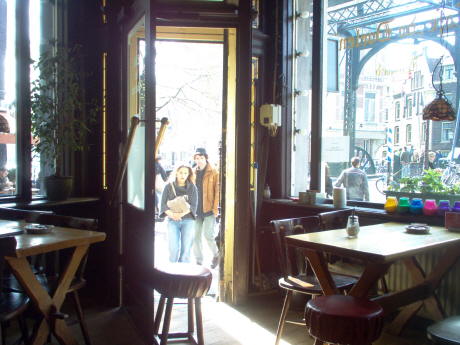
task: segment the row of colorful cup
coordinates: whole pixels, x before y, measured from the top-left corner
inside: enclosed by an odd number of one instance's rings
[[[384,206],[385,211],[389,213],[397,213],[401,214],[410,213],[416,215],[422,214],[431,216],[435,215],[444,216],[445,212],[460,212],[460,201],[455,201],[454,205],[455,206],[451,207],[449,200],[440,200],[438,206],[435,200],[431,199],[427,199],[424,203],[421,198],[414,198],[410,200],[408,197],[400,197],[398,202],[397,198],[392,196],[388,196]]]

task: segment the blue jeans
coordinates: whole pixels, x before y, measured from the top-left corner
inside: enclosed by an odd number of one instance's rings
[[[217,256],[218,250],[215,239],[215,229],[216,219],[214,215],[210,215],[203,218],[201,217],[197,217],[196,222],[196,226],[194,244],[194,253],[197,263],[201,264],[203,261],[203,256],[202,237],[204,237],[213,256]]]
[[[169,260],[172,262],[190,262],[190,254],[194,236],[195,230],[195,220],[191,219],[184,219],[177,221],[171,220],[173,219],[168,219],[167,227],[168,229],[169,253]]]

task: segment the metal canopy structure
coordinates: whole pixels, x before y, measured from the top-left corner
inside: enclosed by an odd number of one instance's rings
[[[344,135],[350,136],[350,147],[355,147],[356,97],[356,92],[361,71],[370,58],[391,43],[405,39],[413,39],[415,44],[428,40],[432,40],[441,44],[450,52],[451,56],[456,56],[460,50],[460,42],[456,39],[454,44],[446,40],[447,35],[456,37],[460,32],[459,12],[460,8],[454,5],[459,4],[451,0],[420,1],[412,0],[372,0],[368,1],[350,1],[346,2],[338,1],[336,6],[329,7],[327,29],[329,36],[339,38],[341,48],[346,49],[345,58]],[[440,27],[446,23],[455,28],[442,36]],[[459,115],[457,121],[453,144],[453,149],[459,137]],[[460,91],[459,84],[457,81],[456,96],[457,116]],[[443,7],[446,15],[442,23],[437,9]],[[415,14],[421,14],[417,20],[412,20],[408,17]],[[460,62],[454,59],[455,70],[458,71]]]

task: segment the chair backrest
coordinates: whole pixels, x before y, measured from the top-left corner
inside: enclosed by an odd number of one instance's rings
[[[294,248],[286,245],[285,236],[314,232],[320,231],[320,220],[318,216],[308,216],[310,217],[290,218],[291,219],[274,220],[270,222],[272,226],[277,257],[279,258],[279,262],[283,275],[286,279],[290,276],[294,276],[305,271],[306,269],[306,265],[305,258]]]
[[[320,225],[321,231],[337,229],[345,228],[348,220],[348,216],[352,214],[352,209],[343,209],[345,210],[340,210],[325,212],[318,214],[320,221]]]

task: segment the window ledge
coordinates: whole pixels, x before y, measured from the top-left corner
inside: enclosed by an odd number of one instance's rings
[[[434,216],[414,215],[408,214],[404,215],[398,214],[390,214],[383,210],[383,205],[379,204],[371,204],[363,206],[351,205],[346,208],[354,208],[357,214],[362,216],[385,221],[391,221],[407,223],[417,222],[418,223],[426,223],[432,225],[444,226],[444,217],[440,216]],[[303,208],[307,210],[321,211],[331,211],[335,209],[330,200],[322,204],[309,205],[300,203],[299,202],[287,199],[264,199],[265,203]]]
[[[90,197],[76,197],[74,198],[69,198],[65,200],[61,201],[50,201],[45,199],[35,200],[26,203],[22,202],[16,202],[4,203],[0,204],[0,208],[13,208],[28,209],[32,209],[36,210],[49,208],[49,207],[69,205],[78,204],[82,204],[98,202],[100,198]]]

